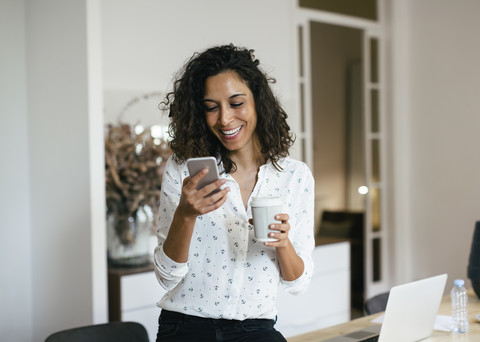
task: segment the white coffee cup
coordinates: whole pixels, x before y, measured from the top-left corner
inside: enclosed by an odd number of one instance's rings
[[[283,213],[283,204],[280,197],[253,197],[251,201],[252,214],[253,218],[254,231],[256,239],[262,242],[273,241],[277,241],[277,239],[271,238],[267,236],[272,230],[269,229],[269,225],[273,223],[277,223],[281,221],[275,220],[275,215]]]

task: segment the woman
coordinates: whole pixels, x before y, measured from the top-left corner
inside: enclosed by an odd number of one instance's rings
[[[306,164],[288,158],[288,149],[294,143],[286,120],[287,116],[270,89],[269,82],[274,81],[260,70],[252,50],[227,45],[214,47],[192,57],[175,83],[173,91],[167,95],[164,104],[169,111],[171,136],[170,146],[174,153],[167,163],[163,178],[159,226],[157,232],[159,243],[155,250],[155,271],[160,284],[169,291],[158,304],[162,309],[159,321],[158,341],[286,341],[274,328],[276,316],[275,300],[279,283],[292,293],[304,291],[309,284],[313,269],[311,254],[314,247],[313,226],[313,178]],[[254,196],[281,196],[287,212],[276,215],[278,223],[270,226],[272,231],[269,235],[278,241],[260,243],[255,239],[252,226],[250,200]],[[206,170],[190,176],[184,162],[190,157],[215,156],[219,164],[220,179],[198,190],[196,186],[206,174]],[[222,189],[210,196],[212,190]]]

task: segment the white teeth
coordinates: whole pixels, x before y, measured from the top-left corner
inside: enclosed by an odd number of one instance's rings
[[[237,134],[240,130],[242,126],[239,126],[238,128],[226,131],[222,131],[223,134],[226,135],[231,136]]]

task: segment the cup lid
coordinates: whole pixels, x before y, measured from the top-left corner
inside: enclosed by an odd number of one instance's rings
[[[282,201],[280,197],[266,197],[258,196],[256,197],[252,197],[251,204],[251,206],[274,206],[283,205]]]

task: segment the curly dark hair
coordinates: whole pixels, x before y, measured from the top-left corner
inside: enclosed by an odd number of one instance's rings
[[[211,132],[206,124],[205,109],[203,100],[206,78],[228,71],[235,71],[249,88],[253,94],[257,115],[257,125],[255,131],[260,147],[260,152],[264,158],[263,162],[271,161],[279,171],[278,159],[289,154],[288,150],[294,141],[294,137],[290,132],[290,128],[286,121],[287,115],[270,88],[269,83],[275,83],[275,79],[268,76],[258,68],[260,61],[254,57],[254,50],[237,47],[232,44],[209,48],[201,53],[195,53],[180,72],[173,84],[173,91],[168,93],[161,105],[163,109],[167,111],[171,120],[169,130],[171,139],[169,145],[177,162],[182,162],[191,157],[214,156],[222,162],[227,173],[235,171],[236,166],[229,156],[229,152]]]

